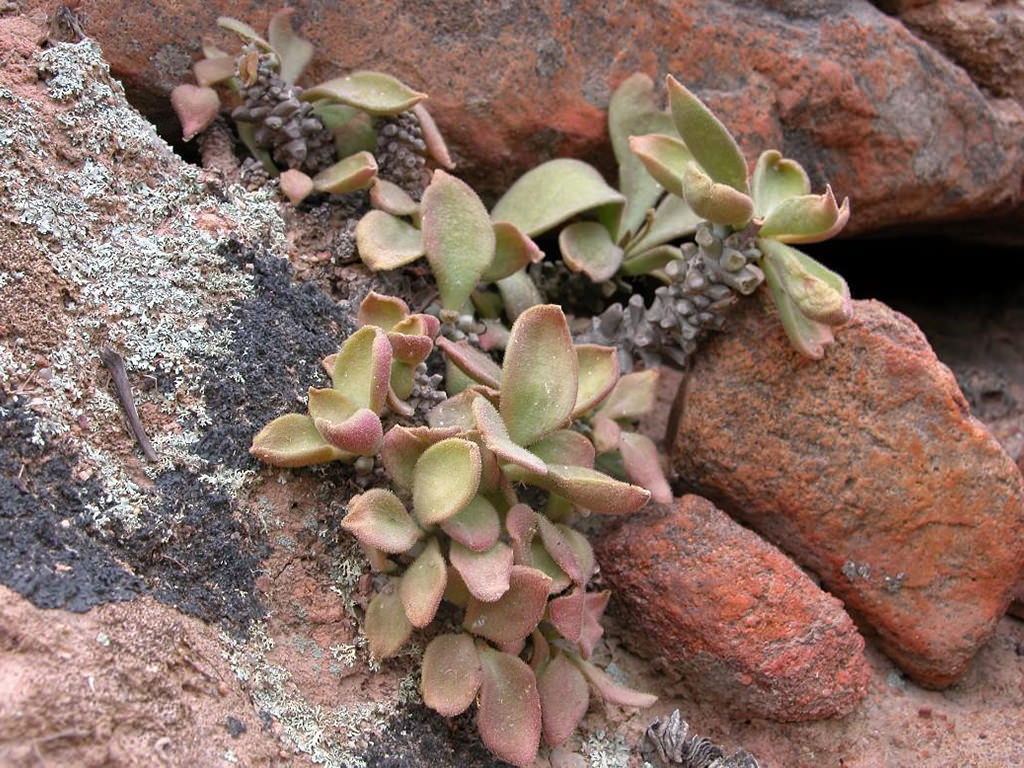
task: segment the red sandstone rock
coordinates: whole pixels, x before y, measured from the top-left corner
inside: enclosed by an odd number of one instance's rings
[[[642,649],[666,660],[672,673],[679,675],[690,689],[703,698],[718,699],[736,717],[756,716],[788,723],[845,716],[865,697],[869,671],[863,651],[864,643],[839,601],[821,591],[789,558],[701,497],[690,495],[677,500],[674,508],[633,515],[601,536],[596,548],[603,575],[611,586]]]
[[[487,195],[498,194],[529,167],[555,156],[580,156],[612,171],[604,114],[611,88],[636,70],[660,79],[671,72],[703,96],[735,133],[752,161],[762,149],[775,146],[806,164],[817,189],[829,180],[839,194],[851,196],[855,213],[847,232],[863,232],[893,225],[1002,215],[1021,203],[1024,174],[1024,111],[1016,100],[988,98],[961,68],[868,2],[731,4],[718,2],[628,3],[618,2],[452,3],[439,0],[395,0],[379,3],[296,3],[295,24],[318,48],[306,82],[314,82],[349,70],[372,68],[390,71],[430,94],[429,106],[462,165],[460,173]],[[167,95],[198,55],[201,35],[215,34],[218,14],[238,15],[261,30],[281,3],[258,0],[241,6],[228,0],[82,0],[77,11],[138,104],[152,117],[172,124]],[[49,12],[55,0],[26,0],[30,11]]]
[[[826,588],[844,601],[847,609],[878,635],[881,648],[922,685],[942,688],[957,679],[1005,611],[1024,564],[1024,498],[1020,473],[998,443],[970,413],[950,371],[937,358],[913,322],[875,301],[855,301],[855,319],[836,333],[836,342],[820,362],[803,358],[791,348],[772,309],[763,301],[744,302],[730,319],[728,331],[715,339],[696,357],[694,370],[677,403],[676,468],[684,479],[818,574]]]

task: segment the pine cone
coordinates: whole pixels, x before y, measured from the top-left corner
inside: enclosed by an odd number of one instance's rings
[[[398,185],[416,200],[420,199],[427,181],[426,158],[426,146],[418,120],[410,110],[393,117],[383,118],[378,125],[378,135],[376,148],[374,153],[378,166],[378,175],[382,178]]]

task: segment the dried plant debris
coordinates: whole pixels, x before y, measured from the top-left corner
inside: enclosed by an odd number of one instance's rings
[[[644,758],[660,768],[670,766],[680,766],[684,768],[759,768],[759,764],[752,755],[742,749],[729,756],[709,739],[690,733],[689,723],[681,718],[679,710],[674,710],[666,721],[655,720],[645,733],[641,746]]]

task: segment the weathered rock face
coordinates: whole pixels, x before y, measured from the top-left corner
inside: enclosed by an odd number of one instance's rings
[[[866,694],[869,671],[864,654],[864,642],[838,600],[822,592],[789,558],[701,497],[691,495],[680,498],[672,509],[634,515],[604,534],[595,547],[603,573],[630,619],[633,634],[648,651],[665,659],[671,672],[678,675],[697,696],[721,701],[731,714],[791,722],[838,717],[848,714]]]
[[[935,357],[920,331],[907,319],[877,302],[855,302],[856,318],[836,333],[836,342],[820,362],[804,359],[791,349],[774,314],[764,302],[746,302],[730,320],[729,331],[705,347],[679,400],[675,465],[683,478],[816,572],[827,589],[843,600],[852,614],[877,633],[882,649],[921,684],[942,688],[956,679],[1004,612],[1024,561],[1024,497],[1019,470],[981,424],[972,417],[951,373]]]
[[[679,2],[663,4],[588,1],[568,4],[544,0],[515,4],[402,1],[373,4],[342,4],[317,0],[299,4],[294,22],[318,47],[308,78],[311,83],[350,70],[372,68],[390,71],[431,94],[430,106],[463,166],[462,173],[483,192],[497,195],[529,167],[554,156],[581,156],[611,171],[604,116],[611,88],[635,70],[659,79],[671,72],[697,90],[734,131],[751,160],[764,148],[777,147],[806,165],[817,188],[829,180],[840,194],[851,196],[856,213],[848,231],[1004,214],[1020,204],[1024,177],[1024,111],[1016,100],[983,94],[965,70],[868,2],[784,3]],[[244,8],[226,0],[83,1],[79,9],[86,32],[100,41],[114,71],[154,115],[171,116],[164,95],[186,76],[202,36],[214,33],[218,14],[240,15],[261,30],[279,3],[257,0]],[[29,7],[49,12],[52,0],[28,0]]]

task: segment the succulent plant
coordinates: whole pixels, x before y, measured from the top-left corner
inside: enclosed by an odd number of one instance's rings
[[[275,419],[254,438],[252,454],[282,467],[356,458],[378,450],[392,487],[372,488],[351,499],[341,527],[356,537],[384,584],[367,606],[363,627],[373,654],[382,660],[398,653],[415,630],[433,624],[443,601],[462,611],[460,631],[443,631],[428,642],[422,663],[421,688],[424,702],[446,718],[459,714],[476,702],[478,728],[484,744],[499,758],[520,766],[532,764],[542,738],[553,747],[568,739],[587,710],[591,689],[611,704],[649,706],[655,697],[622,687],[589,660],[603,632],[600,622],[610,593],[586,591],[597,565],[587,539],[569,525],[577,513],[632,514],[653,496],[661,502],[671,497],[649,440],[622,427],[652,408],[656,371],[620,377],[615,348],[573,344],[565,316],[557,305],[536,305],[524,311],[511,327],[502,364],[468,342],[438,336],[435,344],[464,379],[464,389],[430,409],[425,425],[396,424],[381,436],[380,415],[385,407],[401,411],[410,389],[410,373],[430,354],[440,322],[430,316],[410,314],[403,301],[370,293],[359,308],[359,329],[328,364],[334,372],[333,390],[311,390],[309,415],[291,414]],[[639,484],[626,483],[594,468],[601,456]],[[460,185],[426,190],[423,219],[427,220],[433,194],[463,195]]]
[[[231,55],[204,39],[203,57],[192,66],[197,85],[183,84],[172,90],[171,101],[183,128],[186,142],[212,124],[226,103],[241,140],[270,176],[280,176],[281,189],[295,205],[314,192],[341,194],[367,188],[377,176],[391,177],[416,196],[424,185],[425,154],[443,167],[452,167],[451,159],[437,128],[421,101],[426,97],[387,74],[369,71],[354,72],[305,89],[295,84],[314,54],[313,44],[296,35],[291,26],[292,8],[283,8],[271,17],[266,39],[250,26],[230,17],[220,17],[217,24],[243,40],[242,51]],[[385,164],[379,168],[375,152]]]

